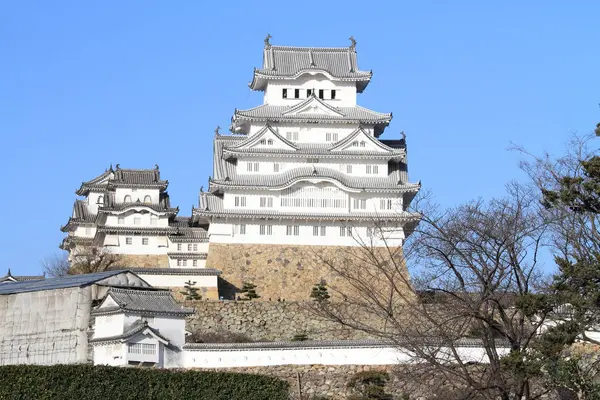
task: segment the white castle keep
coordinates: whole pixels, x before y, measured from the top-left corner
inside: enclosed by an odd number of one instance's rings
[[[255,69],[250,89],[264,92],[263,105],[247,110],[235,110],[230,128],[232,135],[215,134],[213,175],[209,182],[208,192],[201,193],[199,207],[193,210],[194,221],[209,223],[209,243],[245,243],[355,246],[357,237],[376,239],[375,230],[383,235],[391,246],[403,244],[405,223],[414,221],[416,216],[405,211],[421,185],[408,182],[405,140],[379,140],[393,114],[373,111],[357,105],[357,94],[364,92],[373,74],[359,69],[354,39],[351,46],[340,48],[324,48],[272,46],[267,38],[263,52],[263,67]],[[374,220],[382,229],[374,230]]]
[[[379,138],[392,119],[392,114],[372,111],[357,104],[357,98],[368,86],[373,73],[359,69],[354,38],[348,47],[328,48],[272,46],[268,36],[265,40],[262,68],[255,70],[249,88],[264,93],[263,104],[248,110],[235,110],[228,135],[222,135],[217,127],[214,139],[214,165],[207,192],[201,190],[198,207],[193,209],[191,217],[177,217],[178,209],[171,207],[166,189],[168,182],[161,179],[158,169],[141,170],[111,169],[82,185],[77,194],[86,198],[76,201],[72,217],[62,229],[69,234],[61,246],[67,250],[92,244],[126,256],[130,266],[169,268],[173,273],[178,269],[206,269],[215,279],[219,272],[207,267],[206,259],[211,259],[211,248],[226,245],[311,246],[356,246],[367,242],[375,246],[400,246],[419,216],[406,210],[421,185],[408,180],[405,137],[385,141]],[[209,265],[226,271],[228,265]],[[220,259],[219,264],[228,264]]]

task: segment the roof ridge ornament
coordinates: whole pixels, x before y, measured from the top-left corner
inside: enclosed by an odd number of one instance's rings
[[[354,50],[356,47],[357,42],[356,41],[353,36],[350,36],[349,39],[351,42],[350,49]]]
[[[270,42],[269,41],[272,37],[273,36],[268,33],[264,40],[264,44],[265,48],[270,48],[271,46]]]
[[[404,131],[402,130],[400,133],[400,134],[402,138],[402,140],[406,140],[406,135]]]
[[[221,134],[219,132],[219,131],[221,128],[218,124],[214,132],[216,136]]]

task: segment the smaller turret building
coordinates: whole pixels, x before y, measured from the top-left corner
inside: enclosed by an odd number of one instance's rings
[[[207,227],[198,222],[192,222],[191,218],[178,216],[179,208],[171,206],[169,195],[167,191],[168,181],[161,178],[158,166],[153,169],[122,169],[118,164],[114,170],[112,166],[103,173],[91,180],[82,183],[76,194],[83,197],[75,201],[72,214],[67,223],[60,229],[68,234],[59,247],[69,252],[70,258],[93,246],[119,256],[118,266],[130,268],[141,268],[141,276],[155,286],[183,286],[189,278],[193,281],[201,280],[204,287],[214,287],[215,297],[218,271],[204,268],[207,255],[208,242]]]

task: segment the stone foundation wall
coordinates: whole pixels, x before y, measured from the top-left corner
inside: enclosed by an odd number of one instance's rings
[[[386,392],[392,395],[394,399],[437,400],[442,400],[463,398],[460,391],[454,391],[449,388],[457,383],[448,381],[442,377],[432,378],[422,386],[418,386],[413,382],[409,371],[405,367],[388,365],[379,366],[341,365],[285,365],[281,366],[228,368],[220,370],[229,372],[248,373],[272,376],[285,380],[289,383],[289,389],[290,399],[297,400],[311,400],[316,399],[341,400],[346,399],[354,393],[347,385],[355,374],[365,371],[376,371],[387,372],[390,378],[385,388]],[[558,396],[553,392],[540,396],[539,400],[559,400]],[[216,369],[206,369],[212,371]]]
[[[217,288],[211,287],[199,287],[198,295],[201,295],[203,300],[218,300],[219,296]],[[185,294],[181,293],[186,288],[182,287],[170,287],[172,294],[176,301],[186,303],[185,298]],[[194,301],[189,301],[190,306],[194,307],[198,304],[211,304],[214,302],[206,303],[202,303]]]
[[[193,332],[210,333],[218,333],[227,332],[244,334],[254,341],[289,341],[297,334],[306,334],[310,340],[328,340],[361,339],[370,338],[365,333],[345,328],[334,322],[320,318],[312,313],[308,305],[301,302],[282,302],[228,301],[196,301],[192,302],[185,302],[186,306],[195,308],[196,313],[187,319],[187,329]]]
[[[138,255],[118,254],[119,260],[119,264],[126,268],[169,268],[169,262],[167,254],[159,255]]]
[[[345,399],[353,393],[347,386],[349,381],[357,373],[364,371],[378,371],[387,372],[391,378],[386,388],[387,392],[393,394],[394,398],[401,399],[405,393],[400,382],[399,376],[395,371],[396,366],[374,366],[340,365],[333,366],[319,365],[285,365],[281,366],[257,367],[232,368],[222,369],[223,371],[232,372],[260,374],[277,377],[288,382],[290,398],[297,400],[309,400],[321,397],[326,399],[337,400]],[[420,397],[420,399],[432,399],[436,397]]]
[[[250,244],[232,244],[210,243],[206,267],[215,268],[222,271],[219,293],[225,299],[234,299],[245,281],[251,282],[257,286],[257,293],[261,296],[261,300],[273,300],[284,299],[288,301],[307,300],[314,285],[323,279],[335,290],[351,294],[351,289],[347,288],[347,283],[322,260],[328,260],[336,265],[341,266],[351,263],[353,267],[368,268],[368,265],[357,265],[357,260],[365,258],[364,250],[360,247],[334,246],[302,246],[280,245]],[[402,259],[401,249],[397,249],[393,256]]]

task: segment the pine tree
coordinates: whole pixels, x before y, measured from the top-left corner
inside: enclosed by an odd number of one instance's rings
[[[189,280],[190,281],[185,282],[184,286],[184,290],[179,292],[185,296],[185,300],[200,300],[202,297],[198,294],[199,288],[194,287],[194,285],[198,282]]]
[[[243,286],[239,293],[241,293],[245,294],[245,298],[242,298],[242,300],[247,300],[247,301],[260,298],[260,297],[256,292],[256,285],[253,284],[249,282],[243,282]]]
[[[313,286],[310,296],[314,301],[320,302],[327,301],[330,297],[329,293],[328,295],[328,290],[327,285],[325,280],[322,280],[318,283]]]

